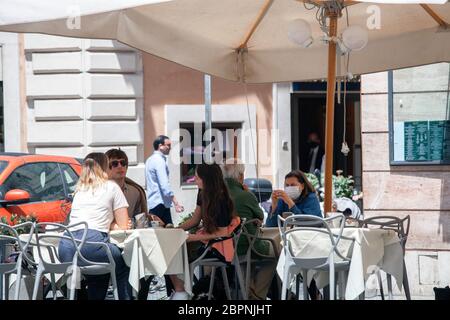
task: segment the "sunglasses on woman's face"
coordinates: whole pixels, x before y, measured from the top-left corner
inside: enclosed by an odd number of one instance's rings
[[[110,168],[117,168],[119,165],[119,163],[122,167],[126,167],[128,165],[126,160],[122,159],[120,160],[112,160],[110,163]]]

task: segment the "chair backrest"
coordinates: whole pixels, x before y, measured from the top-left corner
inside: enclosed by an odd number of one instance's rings
[[[239,216],[234,216],[228,228],[229,236],[220,237],[207,241],[206,246],[214,248],[224,257],[227,262],[231,262],[235,258],[236,254],[236,247],[242,232],[242,226],[246,219],[244,218],[241,219]],[[206,253],[206,250],[197,260],[202,259]]]
[[[283,239],[283,233],[286,231],[287,227],[286,225],[285,227],[285,221],[287,217],[293,216],[293,213],[291,212],[284,212],[277,216],[277,225],[280,235],[281,239]]]
[[[20,253],[25,253],[27,250],[34,232],[35,226],[34,222],[27,222],[19,224],[13,226],[7,225],[9,224],[0,223],[0,239],[3,242],[9,242],[13,243],[17,245]],[[27,237],[21,239],[18,230],[28,230]],[[2,257],[3,260],[6,257]]]
[[[254,219],[246,220],[244,217],[241,222],[241,230],[239,236],[236,240],[236,244],[244,237],[247,241],[248,247],[246,251],[245,256],[248,257],[251,255],[252,249],[257,238],[260,235],[262,223],[260,219]],[[250,229],[252,229],[251,227],[255,228],[253,233]]]
[[[325,219],[315,216],[310,215],[306,215],[300,214],[302,215],[291,215],[285,218],[280,215],[278,217],[278,226],[282,240],[284,241],[283,235],[290,229],[296,227],[315,227],[317,228],[324,227],[335,220],[339,220],[342,214],[338,214],[329,218]]]
[[[61,240],[65,239],[71,242],[75,249],[74,258],[82,257],[81,250],[86,241],[88,226],[86,222],[82,222],[67,226],[62,224],[49,222],[36,223],[35,234],[35,239],[39,258],[44,264],[51,265],[61,264],[61,262],[55,260],[54,255],[58,256],[57,253],[57,248]],[[83,233],[81,239],[76,239],[73,234],[74,228],[81,226],[82,226]],[[50,262],[46,254],[50,251],[52,252],[50,255]],[[45,229],[44,233],[38,232]],[[80,230],[79,227],[75,230]]]
[[[395,231],[399,235],[401,245],[405,250],[407,238],[409,234],[410,224],[410,215],[408,215],[403,218],[400,218],[396,216],[376,216],[364,219],[360,223],[360,227],[373,228],[377,228],[391,230]]]
[[[334,258],[336,255],[343,260],[350,260],[338,250],[338,245],[342,237],[343,230],[345,225],[345,216],[342,214],[338,214],[324,219],[316,216],[306,215],[294,215],[285,219],[282,228],[282,232],[283,246],[285,254],[294,260],[302,260],[306,268],[318,267],[321,264],[330,263],[330,258]],[[306,256],[298,256],[296,252],[293,249],[294,242],[293,241],[294,237],[299,233],[308,234],[308,238],[317,235],[321,237],[321,239],[329,239],[323,252],[312,257]]]

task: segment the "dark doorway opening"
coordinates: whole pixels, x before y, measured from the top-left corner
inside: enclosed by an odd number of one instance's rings
[[[309,172],[310,153],[310,148],[307,144],[308,133],[315,132],[319,135],[322,147],[325,148],[326,95],[326,92],[320,90],[314,91],[315,87],[321,89],[327,83],[321,83],[317,87],[308,82],[308,91],[298,91],[291,94],[291,117],[292,139],[292,161],[293,169],[299,169],[306,172]],[[356,87],[354,83],[351,92],[347,92],[346,99],[346,109],[344,113],[344,101],[342,93],[341,98],[339,103],[336,95],[335,102],[333,169],[333,175],[338,170],[342,170],[345,176],[352,175],[355,179],[355,187],[361,187],[361,151],[360,108],[360,104],[359,81]],[[345,127],[345,139],[350,150],[346,157],[341,151]],[[345,124],[344,123],[344,115],[345,113]]]

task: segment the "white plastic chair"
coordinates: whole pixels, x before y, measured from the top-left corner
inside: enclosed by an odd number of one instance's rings
[[[45,222],[43,223],[37,223],[35,230],[35,245],[37,250],[38,256],[33,258],[33,260],[29,259],[31,263],[37,264],[37,268],[35,276],[35,282],[33,290],[32,300],[36,300],[42,276],[46,274],[50,274],[50,283],[52,288],[53,298],[55,301],[57,297],[57,292],[55,274],[72,275],[70,289],[70,300],[74,300],[75,296],[77,262],[79,255],[79,251],[84,243],[88,228],[87,223],[83,222],[68,226],[56,223]],[[72,242],[76,250],[71,262],[60,262],[57,250],[59,243],[62,239],[66,239]],[[70,230],[79,226],[83,226],[83,235],[81,241],[77,242]],[[40,233],[43,229],[45,233]]]
[[[35,283],[33,293],[33,300],[36,299],[39,286],[41,279],[44,274],[50,274],[51,285],[54,299],[56,299],[56,287],[55,274],[63,274],[72,276],[68,288],[70,292],[70,300],[74,300],[76,286],[78,279],[78,271],[83,275],[97,275],[109,273],[111,277],[111,281],[113,286],[114,298],[118,301],[118,295],[117,282],[115,272],[115,263],[109,247],[106,243],[100,242],[92,242],[86,241],[88,226],[86,222],[82,222],[67,226],[61,224],[45,222],[43,223],[38,223],[36,227],[36,244],[39,257],[39,261],[37,267]],[[71,262],[61,262],[57,259],[58,255],[57,250],[57,245],[52,245],[48,243],[48,239],[57,240],[58,244],[63,239],[69,240],[74,245],[75,252]],[[109,262],[96,262],[88,260],[82,255],[81,251],[84,247],[90,245],[100,246],[105,250],[108,257]],[[81,239],[76,239],[70,229],[81,225],[83,226],[83,233]],[[44,250],[49,250],[49,246],[53,248],[54,255],[50,255],[50,262],[45,255]],[[45,228],[46,232],[41,234],[37,232],[41,228]]]
[[[403,251],[403,256],[404,258],[405,252],[406,244],[409,233],[410,223],[410,216],[408,215],[401,219],[395,216],[376,216],[364,219],[365,220],[360,221],[360,226],[370,228],[377,228],[395,231],[400,239],[400,243],[402,247]],[[405,262],[403,258],[403,278],[402,285],[404,289],[406,298],[407,300],[411,300],[409,285],[406,266]],[[390,274],[386,274],[388,289],[388,293],[390,301],[393,299],[392,284],[392,277]],[[382,300],[385,300],[383,287],[380,270],[378,270],[377,275]]]
[[[16,273],[17,277],[15,291],[14,300],[19,300],[20,288],[20,281],[22,277],[22,265],[24,253],[27,249],[34,231],[34,223],[30,222],[27,222],[13,226],[10,226],[0,222],[0,240],[4,243],[15,244],[19,248],[16,262],[0,261],[0,274],[2,286],[0,286],[0,300],[8,300],[9,296],[9,278],[11,274]],[[25,241],[21,240],[17,230],[21,228],[29,228],[29,238]]]
[[[245,276],[245,289],[248,295],[250,286],[252,265],[254,265],[277,262],[279,255],[277,246],[273,239],[264,237],[261,234],[261,228],[262,224],[259,219],[252,219],[245,222],[242,226],[241,238],[246,237],[248,245],[247,252],[243,255],[239,256],[240,264],[245,264],[246,269]],[[266,255],[259,252],[255,249],[255,244],[258,240],[265,241],[269,243],[272,248],[273,255]],[[250,233],[247,226],[254,225],[255,229],[255,233]]]
[[[309,270],[322,271],[329,271],[330,300],[334,300],[335,296],[335,274],[337,271],[340,275],[339,279],[340,299],[345,291],[346,278],[345,274],[348,270],[350,265],[350,259],[342,255],[337,248],[338,244],[341,239],[343,230],[345,225],[345,217],[341,214],[337,215],[324,219],[315,216],[307,215],[293,215],[283,220],[280,216],[278,222],[282,237],[283,243],[283,250],[285,257],[285,263],[283,277],[282,296],[282,300],[286,300],[287,289],[290,278],[290,275],[296,275],[301,274],[303,278],[303,289],[304,299],[308,299],[308,292],[307,288],[308,282],[307,273]],[[326,255],[313,257],[304,257],[296,255],[293,251],[291,240],[296,233],[306,232],[312,235],[325,236],[330,240]],[[338,232],[334,232],[330,229],[330,225],[335,225],[334,220],[338,220],[339,224]]]

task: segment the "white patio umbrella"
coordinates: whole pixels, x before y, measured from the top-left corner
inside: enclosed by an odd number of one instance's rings
[[[334,105],[336,69],[340,77],[347,69],[339,65],[346,59],[336,59],[336,46],[343,52],[353,49],[348,69],[354,74],[361,74],[446,61],[450,61],[450,4],[445,0],[388,0],[358,1],[336,0],[331,1],[287,0],[147,0],[57,0],[0,0],[0,31],[31,32],[75,37],[115,39],[146,52],[217,77],[249,83],[296,81],[324,78],[328,79],[325,155],[325,212],[331,211],[332,166]],[[311,39],[315,41],[305,49]],[[347,30],[347,19],[350,26]]]

